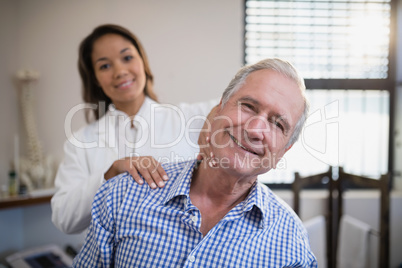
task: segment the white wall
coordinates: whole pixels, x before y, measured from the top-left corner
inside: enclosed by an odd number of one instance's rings
[[[10,162],[13,156],[13,136],[20,128],[21,136],[24,130],[20,127],[16,92],[12,77],[19,68],[31,68],[40,72],[41,78],[35,87],[37,124],[45,152],[61,160],[62,154],[62,145],[65,139],[64,128],[65,116],[71,108],[82,102],[80,84],[77,68],[77,50],[79,42],[96,26],[103,23],[115,23],[123,25],[133,31],[141,40],[146,49],[155,78],[155,88],[162,102],[177,103],[181,101],[193,102],[218,97],[231,78],[242,64],[243,50],[243,0],[168,0],[129,0],[125,1],[93,0],[82,1],[24,0],[0,0],[0,87],[1,93],[0,134],[0,185],[6,182]],[[70,244],[76,245],[83,241],[83,235],[71,236],[64,235],[55,228],[50,221],[50,205],[46,204],[30,207],[4,210],[0,210],[0,255],[9,250],[18,250],[39,244],[54,243],[61,245]],[[402,206],[399,201],[392,208],[392,267],[396,267],[402,260],[399,253],[402,246]],[[301,208],[311,216],[320,212],[320,206],[312,207],[309,201]],[[85,123],[83,114],[79,113],[73,119],[73,128],[76,129]],[[366,209],[359,208],[367,217],[372,214],[371,206]],[[402,159],[399,154],[396,166],[401,170]],[[402,51],[401,41],[398,50]],[[398,104],[402,103],[400,94]]]
[[[13,153],[13,137],[18,131],[18,118],[17,114],[18,110],[16,99],[16,91],[12,79],[12,75],[15,71],[17,63],[15,59],[17,52],[16,46],[17,42],[17,36],[16,32],[17,28],[17,21],[16,17],[17,11],[15,4],[10,1],[0,2],[0,33],[1,37],[0,48],[0,90],[1,94],[0,103],[0,132],[1,136],[0,141],[0,187],[6,181],[9,168]]]

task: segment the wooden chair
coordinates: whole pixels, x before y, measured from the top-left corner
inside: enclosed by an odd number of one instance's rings
[[[389,174],[382,175],[380,179],[374,179],[355,175],[344,172],[343,168],[339,167],[339,178],[333,183],[337,192],[337,208],[336,225],[333,231],[335,237],[338,237],[340,219],[343,214],[343,196],[346,189],[352,186],[356,186],[373,189],[378,189],[380,192],[380,231],[379,262],[378,267],[382,268],[385,267],[389,267],[390,245],[390,204],[390,178]],[[337,246],[335,242],[334,250],[335,257]]]
[[[326,214],[327,232],[327,268],[336,268],[337,240],[339,229],[340,219],[343,214],[343,198],[345,190],[352,186],[356,186],[360,187],[380,190],[380,234],[379,257],[379,268],[389,267],[390,243],[389,231],[390,229],[390,174],[382,175],[379,180],[351,174],[344,172],[343,168],[339,167],[338,174],[335,179],[333,168],[330,166],[327,172],[302,178],[298,173],[295,173],[295,179],[292,185],[292,189],[294,196],[294,210],[300,217],[300,193],[303,188],[322,183],[323,179],[329,179],[328,184],[328,188],[329,192],[328,196],[327,205],[328,210]]]
[[[327,188],[329,192],[326,215],[324,215],[326,219],[326,240],[327,246],[326,250],[327,258],[327,268],[331,268],[333,264],[335,257],[333,249],[334,242],[333,241],[333,235],[331,230],[333,230],[333,208],[333,199],[332,192],[333,194],[332,166],[329,167],[328,171],[318,174],[305,177],[301,177],[296,171],[294,181],[292,185],[293,197],[293,208],[296,213],[300,216],[300,193],[302,189],[311,186],[322,184],[327,180]]]

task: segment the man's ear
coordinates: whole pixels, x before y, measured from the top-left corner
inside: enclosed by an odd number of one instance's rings
[[[292,149],[293,144],[291,144],[287,149],[286,147],[285,154],[291,147]]]
[[[221,106],[222,108],[222,101],[223,103],[222,99],[221,97],[219,104],[216,106],[220,108]]]
[[[211,111],[207,117],[210,121],[214,120],[214,116],[215,117],[217,112],[219,112],[222,108],[222,98],[219,103],[211,109]]]

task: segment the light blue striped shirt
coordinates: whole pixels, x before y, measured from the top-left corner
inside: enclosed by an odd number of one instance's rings
[[[201,213],[191,202],[189,195],[191,180],[196,161],[163,165],[169,177],[169,181],[164,188],[152,189],[147,185],[138,185],[128,173],[122,174],[110,180],[101,187],[95,197],[92,210],[92,221],[84,244],[79,254],[74,260],[73,267],[238,267],[317,267],[316,260],[310,248],[306,231],[301,222],[294,212],[265,186],[259,183],[254,185],[246,199],[233,208],[222,220],[211,229],[204,238],[200,231]]]

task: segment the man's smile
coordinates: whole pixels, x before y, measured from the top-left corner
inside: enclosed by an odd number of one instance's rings
[[[244,150],[248,152],[259,156],[264,154],[262,153],[264,152],[258,153],[251,149],[244,146],[232,135],[228,132],[228,134],[230,137],[234,142],[234,143]]]

